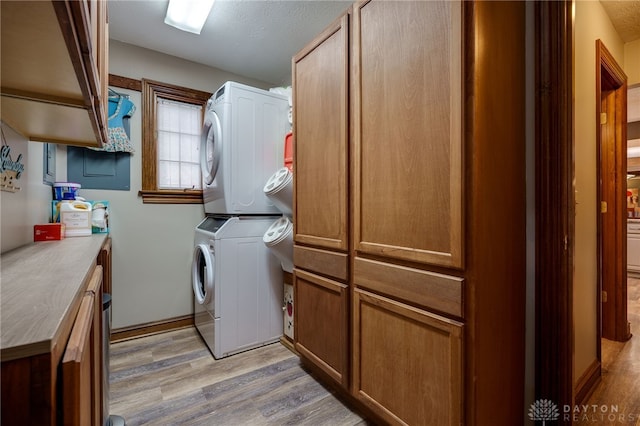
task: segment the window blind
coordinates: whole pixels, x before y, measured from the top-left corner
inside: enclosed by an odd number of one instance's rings
[[[158,189],[201,189],[201,176],[199,159],[200,139],[202,120],[202,106],[160,98],[157,98],[157,110],[158,184]]]

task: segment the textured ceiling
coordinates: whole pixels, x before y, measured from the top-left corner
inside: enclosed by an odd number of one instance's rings
[[[303,47],[351,5],[352,1],[301,0],[296,1],[252,0],[216,0],[200,35],[183,32],[165,24],[164,21],[168,0],[109,0],[109,26],[110,38],[217,68],[247,77],[264,81],[276,85],[291,84],[291,57]]]
[[[601,0],[601,3],[609,16],[618,34],[625,43],[640,39],[640,0],[629,0],[619,1]]]
[[[164,24],[164,17],[169,0],[109,0],[110,38],[210,66],[275,85],[287,85],[291,83],[291,57],[303,47],[352,4],[351,0],[334,1],[324,0],[216,0],[201,35],[187,33]],[[601,0],[603,6],[624,42],[640,39],[640,0],[612,1]]]

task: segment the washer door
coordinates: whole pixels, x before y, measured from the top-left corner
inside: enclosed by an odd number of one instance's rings
[[[212,301],[214,289],[214,277],[215,259],[213,254],[205,244],[200,244],[195,247],[194,252],[192,266],[192,283],[195,299],[200,305],[206,305]]]
[[[210,110],[205,121],[201,135],[200,156],[200,162],[204,185],[210,185],[215,178],[218,170],[221,152],[221,124],[217,114],[212,110]]]

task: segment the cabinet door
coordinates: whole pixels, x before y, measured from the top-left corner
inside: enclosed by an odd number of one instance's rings
[[[102,90],[103,86],[101,80],[105,77],[101,75],[102,57],[104,52],[100,51],[105,48],[103,38],[106,29],[107,15],[107,2],[103,0],[82,0],[70,3],[70,7],[77,30],[78,44],[82,53],[82,59],[85,65],[87,74],[88,81],[93,97],[102,97]]]
[[[353,150],[354,245],[357,252],[428,264],[458,268],[463,267],[463,220],[462,213],[463,191],[462,83],[462,6],[460,1],[412,1],[406,2],[372,1],[359,4],[354,11],[353,46]]]
[[[77,43],[81,53],[81,60],[83,64],[84,74],[89,90],[91,112],[95,117],[100,132],[104,138],[107,132],[108,86],[108,29],[107,0],[82,0],[69,2],[70,8],[76,30]],[[107,142],[106,137],[103,142]]]
[[[102,313],[102,306],[103,284],[106,274],[104,266],[98,265],[95,269],[86,290],[85,295],[89,295],[93,296],[94,304],[91,337],[91,348],[90,346],[91,359],[92,414],[93,424],[101,424],[103,416],[102,410],[103,392],[103,369],[102,332],[103,328]],[[110,238],[105,241],[99,256],[98,262],[102,256],[105,246],[110,246]]]
[[[108,86],[109,82],[108,63],[109,29],[108,31],[108,1],[102,0],[93,0],[92,9],[92,31],[93,53],[97,71],[97,77],[99,82],[98,91],[99,102],[96,106],[96,114],[101,116],[105,127],[108,127]]]
[[[462,324],[377,295],[356,289],[353,301],[354,324],[353,383],[355,396],[390,424],[461,425],[462,412]]]
[[[111,237],[108,237],[102,247],[97,260],[98,265],[102,266],[103,280],[103,293],[111,294],[112,272],[112,243]]]
[[[92,373],[92,341],[93,331],[94,297],[91,293],[83,297],[65,352],[62,362],[62,401],[64,426],[73,425],[81,426],[93,424],[93,417],[92,408],[93,404]]]
[[[296,269],[294,273],[294,301],[295,348],[302,356],[314,364],[338,383],[346,387],[348,382],[347,368],[348,364],[348,294],[347,285]]]
[[[103,270],[102,266],[97,266],[93,272],[74,322],[69,339],[62,360],[62,415],[65,425],[97,425],[102,424],[102,378],[102,284]]]
[[[293,93],[295,149],[294,204],[295,242],[345,251],[348,247],[348,153],[348,121],[348,16],[346,15],[336,22],[293,58]]]

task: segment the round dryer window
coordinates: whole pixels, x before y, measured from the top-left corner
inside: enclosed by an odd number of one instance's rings
[[[214,287],[214,256],[205,244],[200,244],[195,247],[194,252],[192,266],[192,285],[195,298],[199,304],[203,305],[209,303],[213,295]]]
[[[201,170],[205,185],[210,185],[213,181],[217,173],[219,163],[221,147],[221,126],[220,121],[216,113],[212,111],[206,117],[201,136],[200,157]]]

